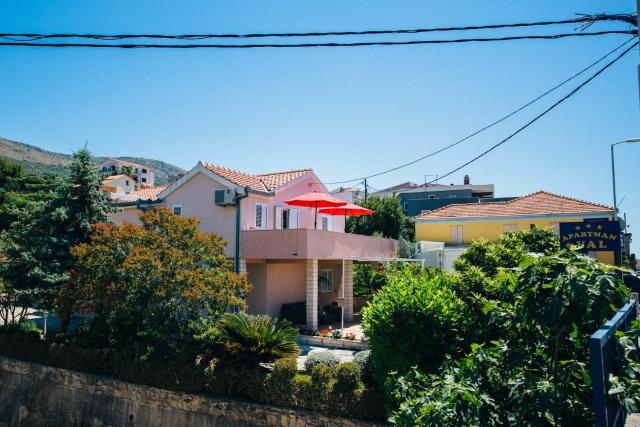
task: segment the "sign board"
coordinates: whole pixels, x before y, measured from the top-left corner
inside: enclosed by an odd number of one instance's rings
[[[346,306],[346,298],[344,297],[338,297],[338,307],[343,308]]]
[[[563,222],[559,223],[561,248],[567,248],[570,246],[581,246],[584,251],[621,251],[620,225],[618,221],[596,221],[588,222]]]

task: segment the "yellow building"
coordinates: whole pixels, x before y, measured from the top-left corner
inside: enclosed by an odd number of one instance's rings
[[[588,220],[613,220],[614,209],[606,206],[540,191],[535,193],[505,202],[485,203],[453,204],[431,211],[427,211],[415,217],[416,241],[428,241],[443,242],[447,245],[467,245],[477,240],[483,239],[494,241],[503,233],[527,230],[533,227],[549,227],[558,233],[560,222],[576,222]],[[594,252],[595,258],[610,264],[614,263],[614,252]]]

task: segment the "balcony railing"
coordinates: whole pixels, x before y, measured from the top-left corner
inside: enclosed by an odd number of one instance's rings
[[[248,259],[316,259],[322,260],[335,259],[385,259],[397,257],[397,240],[360,235],[309,229],[287,229],[285,230],[256,230],[242,231],[241,240],[241,258]]]

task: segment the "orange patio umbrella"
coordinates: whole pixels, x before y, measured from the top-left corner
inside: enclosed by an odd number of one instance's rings
[[[314,207],[315,211],[314,228],[317,229],[317,220],[318,208],[326,208],[343,206],[347,204],[347,202],[325,193],[317,192],[312,192],[310,193],[306,193],[284,202],[289,205],[293,206]]]
[[[345,219],[345,228],[347,216],[365,216],[372,215],[375,211],[353,204],[348,203],[342,206],[321,209],[320,212],[321,213],[332,215],[344,215]]]

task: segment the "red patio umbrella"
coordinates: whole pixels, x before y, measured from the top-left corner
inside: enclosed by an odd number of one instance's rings
[[[318,208],[325,208],[342,206],[347,204],[347,202],[325,193],[317,192],[312,192],[310,193],[306,193],[284,202],[289,205],[293,206],[314,207],[315,211],[314,228],[317,229],[317,218]]]
[[[372,215],[375,211],[353,204],[348,203],[345,205],[336,207],[326,208],[321,209],[320,212],[321,213],[332,215],[344,215],[345,219],[345,229],[346,227],[346,220],[347,216],[365,216]]]

